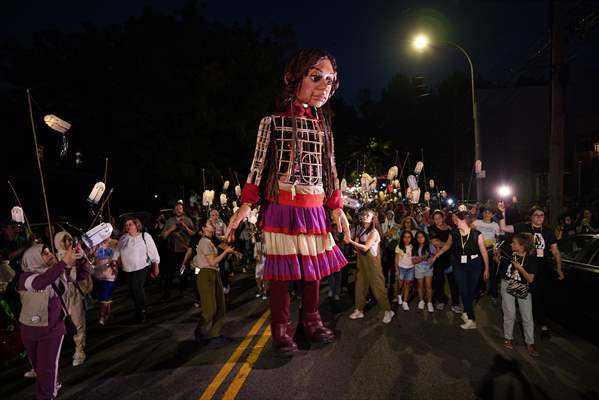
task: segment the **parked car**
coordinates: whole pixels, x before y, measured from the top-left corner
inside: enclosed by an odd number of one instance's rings
[[[576,234],[567,239],[560,241],[558,245],[562,260],[562,266],[565,277],[564,281],[552,280],[546,297],[549,307],[547,311],[550,317],[578,334],[599,344],[599,311],[596,306],[596,299],[595,295],[599,290],[599,234]]]

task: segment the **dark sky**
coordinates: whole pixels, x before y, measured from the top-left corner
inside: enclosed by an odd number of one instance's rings
[[[251,20],[256,26],[267,29],[274,23],[292,25],[297,33],[300,46],[326,48],[336,55],[342,74],[342,86],[339,93],[351,101],[361,88],[370,88],[376,95],[393,74],[398,72],[413,76],[423,76],[430,84],[438,81],[457,69],[466,69],[466,60],[455,48],[442,48],[420,55],[409,50],[408,39],[417,31],[430,32],[434,37],[459,43],[470,52],[476,68],[482,77],[489,80],[506,81],[515,77],[512,70],[519,67],[545,43],[547,36],[547,1],[471,1],[455,0],[433,1],[357,1],[353,0],[317,2],[275,1],[271,0],[241,1],[210,0],[205,3],[207,16],[226,22]],[[26,40],[32,33],[52,24],[66,30],[77,30],[81,21],[91,21],[99,25],[124,21],[129,15],[139,15],[146,4],[163,11],[172,12],[183,4],[185,0],[106,0],[99,2],[66,0],[62,1],[31,1],[21,0],[5,3],[0,19],[0,32],[15,35]],[[597,66],[599,62],[590,49],[582,49],[577,55]],[[575,9],[574,2],[564,2],[567,10]]]

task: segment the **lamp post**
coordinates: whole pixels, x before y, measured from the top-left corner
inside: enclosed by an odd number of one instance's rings
[[[438,44],[444,44],[452,46],[458,49],[467,59],[470,69],[470,73],[472,105],[472,109],[474,128],[474,154],[475,164],[477,160],[481,160],[480,147],[480,128],[478,114],[478,107],[475,89],[474,72],[474,67],[471,58],[465,49],[456,43],[448,41],[439,41]],[[415,37],[413,41],[413,47],[417,50],[422,52],[430,46],[430,39],[425,35],[420,34]],[[482,178],[484,178],[484,172],[476,170],[476,193],[477,201],[482,201]]]

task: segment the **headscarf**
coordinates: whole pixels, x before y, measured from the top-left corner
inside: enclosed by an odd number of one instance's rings
[[[25,251],[23,255],[21,264],[24,272],[31,272],[39,274],[43,273],[47,270],[48,266],[45,262],[42,257],[42,253],[45,246],[41,244],[37,244],[32,246]]]

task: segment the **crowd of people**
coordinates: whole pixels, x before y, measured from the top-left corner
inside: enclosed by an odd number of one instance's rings
[[[229,293],[233,271],[252,272],[255,276],[258,298],[268,299],[270,282],[264,279],[263,270],[265,258],[263,236],[258,226],[246,219],[235,243],[226,242],[226,218],[232,214],[224,209],[211,209],[205,217],[191,218],[185,214],[183,201],[177,201],[170,218],[160,217],[146,229],[138,218],[124,218],[122,233],[84,251],[79,241],[63,230],[54,235],[55,254],[46,243],[33,243],[19,232],[20,226],[12,223],[3,224],[2,303],[15,312],[3,315],[4,325],[11,315],[18,322],[21,340],[32,368],[24,376],[37,379],[38,398],[53,398],[59,389],[57,365],[65,335],[72,338],[74,345],[73,366],[82,365],[86,358],[85,350],[87,302],[91,292],[97,300],[99,311],[98,328],[110,322],[112,295],[118,276],[123,276],[139,324],[146,321],[145,285],[149,278],[159,278],[163,301],[171,301],[173,281],[178,281],[179,294],[184,295],[190,280],[194,281],[194,305],[201,313],[193,336],[199,343],[217,346],[226,345],[227,339],[221,334],[226,308],[225,296]],[[340,233],[335,235],[335,241],[348,259],[355,259],[355,308],[348,318],[355,320],[363,318],[367,302],[375,301],[383,311],[382,323],[389,324],[398,312],[408,312],[413,301],[418,312],[442,312],[446,308],[462,317],[461,329],[476,329],[475,302],[486,294],[493,305],[503,310],[504,348],[513,349],[513,332],[518,308],[524,329],[525,345],[532,356],[540,355],[535,346],[535,320],[542,338],[550,337],[545,308],[546,286],[551,278],[564,279],[557,242],[579,232],[596,233],[590,210],[584,210],[580,218],[565,216],[554,230],[546,226],[544,209],[533,206],[524,222],[506,221],[504,204],[484,207],[461,205],[455,209],[431,209],[427,207],[401,203],[391,206],[375,202],[360,210],[347,210],[352,226],[349,241]],[[328,296],[335,302],[349,289],[351,266],[326,277]],[[288,292],[302,296],[295,282],[289,282]],[[15,290],[21,302],[15,301]]]

